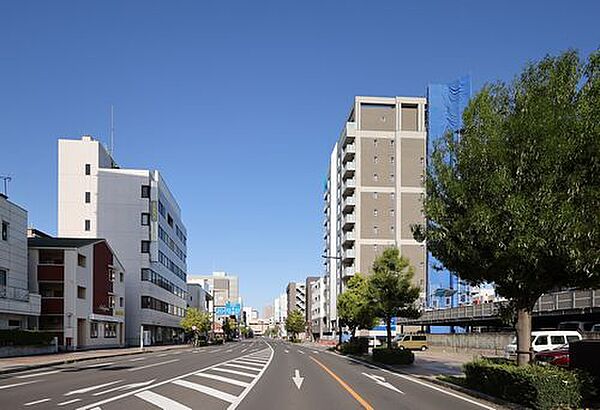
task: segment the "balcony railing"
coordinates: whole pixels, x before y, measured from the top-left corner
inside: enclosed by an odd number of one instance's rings
[[[343,269],[343,275],[344,277],[353,276],[356,272],[355,267],[351,266]]]
[[[356,257],[355,254],[355,250],[353,249],[348,249],[343,252],[343,258],[346,259],[353,259]]]
[[[345,178],[352,177],[354,174],[356,170],[356,165],[354,161],[349,161],[344,164],[343,171],[343,177]]]
[[[353,193],[356,187],[356,181],[353,177],[352,179],[346,179],[344,182],[342,187],[343,195],[346,196]]]
[[[346,243],[350,243],[355,241],[355,235],[354,231],[348,231],[343,234],[343,242]]]
[[[344,213],[351,212],[354,208],[356,205],[356,200],[355,196],[349,196],[344,198],[343,204],[342,208]]]
[[[29,291],[26,289],[18,288],[10,286],[0,286],[0,298],[10,299],[12,300],[23,301],[27,302],[29,299]]]
[[[343,228],[348,229],[352,228],[356,222],[356,217],[353,212],[352,214],[345,214],[343,218]]]
[[[356,147],[354,143],[350,143],[352,144],[347,144],[343,149],[343,160],[344,162],[349,161],[353,159],[356,153]]]

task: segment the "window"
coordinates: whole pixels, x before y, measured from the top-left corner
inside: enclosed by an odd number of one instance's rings
[[[390,156],[390,163],[393,164],[395,163],[395,158],[394,156]]]
[[[0,287],[6,287],[7,285],[7,271],[4,269],[0,269]]]
[[[150,241],[144,241],[146,240],[142,241],[141,242],[141,252],[144,253],[150,253]]]
[[[373,141],[375,147],[377,147],[378,141],[379,140],[375,139]]]
[[[390,141],[390,146],[393,147],[394,147],[394,144],[395,142],[392,138]]]
[[[121,309],[124,305],[124,299],[125,298],[121,297],[119,299],[119,307],[121,307]]]
[[[394,181],[395,177],[395,175],[396,174],[392,173],[390,175],[390,180],[393,181]]]
[[[376,173],[373,174],[373,179],[374,181],[378,181],[378,174]]]
[[[109,308],[114,309],[115,305],[115,301],[114,296],[109,295],[108,298],[108,304]]]
[[[375,209],[373,211],[373,216],[376,217],[378,216],[378,211],[379,210]]]
[[[85,175],[91,175],[91,164],[85,164]]]
[[[150,214],[148,213],[141,213],[141,225],[146,226],[150,225]]]
[[[141,197],[144,198],[150,198],[150,186],[148,185],[142,185],[141,188]]]
[[[547,345],[548,343],[548,336],[544,335],[542,336],[540,336],[536,339],[534,344],[537,345]]]
[[[98,324],[99,323],[91,321],[93,322],[90,322],[90,338],[97,338],[98,336]]]
[[[39,263],[42,264],[60,265],[64,264],[64,251],[55,249],[40,249],[38,252]]]
[[[395,209],[390,209],[389,213],[391,217],[394,217],[395,215]]]
[[[374,156],[373,161],[374,164],[377,164],[378,162],[378,157],[376,156]]]
[[[390,197],[392,201],[395,201],[395,194],[393,191],[391,194],[390,192]]]
[[[550,337],[551,344],[554,345],[560,345],[565,344],[564,336],[562,335],[554,335]]]
[[[375,199],[378,199],[378,193],[376,192],[374,192],[372,196],[374,200]]]
[[[91,193],[88,191],[86,191],[85,194],[85,203],[90,203],[91,201]]]
[[[172,229],[173,226],[173,219],[171,215],[169,214],[167,214],[167,222]]]
[[[91,227],[91,221],[88,219],[87,218],[84,222],[84,227],[85,231],[90,231]]]
[[[378,226],[374,226],[373,231],[374,229],[374,234],[377,235],[378,235],[379,231],[379,230]]]
[[[571,343],[571,342],[580,340],[579,336],[573,335],[566,335],[567,343]]]
[[[105,323],[104,326],[104,337],[107,338],[116,338],[117,336],[117,325],[114,323]]]
[[[78,254],[78,266],[82,267],[86,267],[86,256],[82,255],[83,254]]]
[[[122,282],[124,281],[124,276],[123,272],[120,272],[119,275],[119,281]]]
[[[396,228],[392,225],[390,225],[390,231],[392,231],[392,233],[395,229]]]
[[[161,216],[166,217],[166,213],[165,208],[162,202],[160,200],[158,203],[158,211]]]
[[[5,221],[2,221],[2,231],[1,236],[2,234],[2,240],[7,241],[8,239],[8,237],[9,223]]]
[[[78,299],[85,299],[86,297],[86,288],[81,286],[78,286],[77,289],[77,295]]]
[[[21,321],[19,320],[10,320],[9,318],[8,323],[8,327],[15,328],[19,328],[21,325]]]

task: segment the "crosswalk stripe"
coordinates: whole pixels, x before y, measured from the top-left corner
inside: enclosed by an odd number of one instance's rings
[[[248,365],[256,367],[258,369],[262,369],[260,368],[264,367],[264,363],[259,363],[245,360],[241,359],[239,359],[232,362],[233,363],[245,365]]]
[[[191,382],[184,380],[177,380],[172,382],[174,384],[191,389],[195,390],[230,403],[233,403],[237,397],[228,393],[226,393],[216,389],[199,384]]]
[[[247,366],[235,364],[236,363],[224,363],[223,366],[233,367],[242,369],[254,371],[259,372],[261,369],[254,367]]]
[[[162,409],[167,410],[193,410],[188,407],[183,405],[178,402],[163,396],[155,393],[149,390],[146,390],[139,393],[135,394],[135,396],[141,399]]]
[[[230,369],[227,369],[219,367],[214,367],[216,368],[210,369],[212,370],[239,375],[252,378],[256,377],[256,374],[252,374],[239,371]]]
[[[225,377],[208,373],[197,373],[196,376],[212,379],[235,385],[242,387],[246,387],[250,384],[249,383],[238,380]]]

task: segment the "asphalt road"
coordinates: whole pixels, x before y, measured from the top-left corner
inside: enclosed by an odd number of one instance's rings
[[[242,342],[196,349],[189,348],[170,351],[109,358],[0,376],[0,409],[126,409],[130,410],[163,408],[176,410],[195,409],[242,409],[246,410],[297,409],[493,409],[491,405],[423,381],[407,374],[397,374],[345,358],[318,348],[259,338]]]

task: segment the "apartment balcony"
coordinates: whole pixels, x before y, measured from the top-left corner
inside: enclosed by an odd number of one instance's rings
[[[354,276],[356,272],[356,268],[353,266],[348,266],[344,268],[343,267],[342,274],[344,278],[345,278]]]
[[[356,169],[356,165],[355,161],[347,161],[343,166],[343,178],[353,177],[355,173]]]
[[[356,181],[353,177],[352,179],[346,179],[343,184],[342,187],[342,195],[345,196],[353,194],[355,189],[356,189]]]
[[[344,200],[342,204],[342,210],[344,213],[348,213],[353,211],[355,206],[356,206],[356,200],[355,196],[349,196],[344,198]]]
[[[345,162],[353,160],[355,156],[356,152],[356,147],[354,143],[349,143],[343,148],[342,153],[342,161]]]
[[[62,282],[64,279],[64,265],[43,265],[41,264],[37,266],[38,281],[43,281]]]
[[[354,231],[346,231],[348,232],[344,232],[342,236],[343,240],[343,246],[352,246],[356,239],[355,240],[355,235]]]
[[[354,213],[350,213],[352,214],[345,214],[342,223],[342,229],[348,231],[346,230],[351,230],[353,229],[356,222],[356,217]]]
[[[356,258],[356,256],[354,248],[350,248],[343,251],[343,260],[352,260]]]
[[[60,297],[42,297],[41,302],[41,315],[49,315],[64,314],[64,298]]]
[[[349,143],[353,142],[356,136],[357,124],[354,122],[346,122],[345,126],[342,132],[343,134],[342,142],[342,146],[344,146]]]
[[[41,296],[38,294],[31,293],[27,290],[10,286],[0,286],[0,313],[7,314],[15,314],[37,316],[40,314],[41,302]]]

